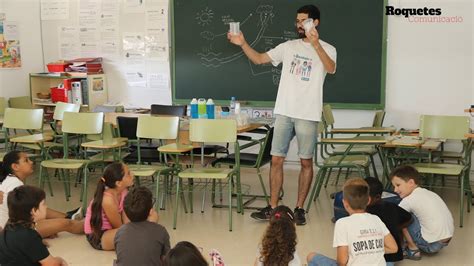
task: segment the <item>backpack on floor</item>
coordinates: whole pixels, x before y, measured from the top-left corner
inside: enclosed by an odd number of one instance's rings
[[[333,222],[334,222],[341,218],[349,216],[343,205],[343,193],[344,192],[340,191],[334,194],[334,217]],[[388,191],[384,191],[382,194],[382,200],[387,202],[391,202],[397,204],[397,205],[400,203],[401,199],[398,194],[396,194],[393,192]]]

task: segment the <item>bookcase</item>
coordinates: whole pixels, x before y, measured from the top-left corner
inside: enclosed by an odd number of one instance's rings
[[[92,111],[96,106],[105,104],[108,100],[108,91],[107,82],[105,74],[70,73],[65,74],[47,73],[30,73],[30,96],[32,100],[32,105],[35,107],[42,107],[46,109],[54,109],[55,103],[53,103],[50,95],[49,99],[40,99],[38,93],[46,94],[51,93],[51,88],[59,87],[58,85],[68,81],[78,81],[81,83],[82,97],[83,102],[81,106],[81,110],[88,111]]]

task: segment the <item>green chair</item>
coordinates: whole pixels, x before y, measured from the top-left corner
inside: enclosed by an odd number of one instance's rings
[[[43,131],[43,109],[28,109],[6,108],[4,116],[3,131],[5,138],[5,153],[0,154],[3,160],[4,154],[10,150],[15,149],[18,143],[31,143],[36,146],[41,152],[41,156],[44,155],[44,137],[42,133]],[[27,135],[15,136],[10,136],[10,129],[15,131],[20,130],[26,131]]]
[[[179,125],[179,117],[166,117],[144,116],[140,116],[138,119],[136,135],[138,143],[142,138],[159,140],[161,142],[165,140],[176,140],[178,135]],[[159,196],[159,179],[160,175],[170,175],[175,169],[164,164],[155,165],[157,164],[142,164],[141,152],[142,148],[137,144],[138,160],[137,164],[130,164],[128,165],[131,172],[135,175],[137,184],[140,183],[139,177],[156,176],[155,195],[157,200]],[[154,206],[158,209],[158,203]]]
[[[66,200],[68,200],[71,195],[69,181],[69,171],[76,171],[78,179],[82,171],[83,174],[82,194],[81,198],[84,210],[85,210],[87,201],[87,188],[88,182],[87,175],[88,167],[92,161],[86,158],[76,158],[76,155],[70,155],[69,139],[67,135],[71,134],[80,135],[81,137],[77,139],[79,147],[84,137],[82,136],[89,134],[101,134],[102,130],[104,117],[103,113],[83,113],[65,112],[63,116],[62,128],[63,140],[63,159],[51,159],[42,161],[40,165],[39,182],[40,187],[43,188],[45,180],[47,182],[50,190],[51,196],[53,196],[53,193],[47,169],[59,169],[59,172],[64,183]]]
[[[21,96],[19,97],[13,97],[9,98],[9,106],[10,108],[27,109],[33,109],[33,104],[32,106],[31,98],[28,96]]]
[[[334,168],[352,168],[357,170],[360,177],[365,177],[370,174],[369,169],[370,162],[369,160],[369,156],[365,155],[352,155],[347,152],[341,155],[327,154],[325,146],[331,145],[331,142],[322,142],[318,140],[315,147],[315,155],[314,160],[318,170],[315,180],[308,202],[306,210],[309,211],[310,205],[311,207],[311,202],[316,200],[319,195],[322,185],[325,179],[329,179],[330,174],[330,170]],[[318,135],[324,136],[324,132],[325,128],[323,123],[318,123]],[[322,160],[319,163],[318,156],[318,150]],[[321,147],[318,149],[318,145]]]
[[[381,127],[383,126],[383,122],[385,117],[385,111],[383,110],[377,110],[374,115],[373,124],[372,122],[372,127]]]
[[[421,175],[432,179],[430,183],[427,179],[430,188],[434,183],[434,176],[459,176],[459,186],[460,197],[459,201],[460,211],[460,227],[464,226],[463,225],[464,197],[467,194],[467,211],[470,212],[470,208],[472,201],[472,189],[471,191],[469,176],[471,164],[471,155],[472,141],[465,136],[469,131],[470,122],[468,116],[448,116],[426,115],[422,115],[420,119],[420,136],[424,139],[442,139],[458,141],[462,142],[464,147],[464,154],[461,164],[454,164],[439,162],[415,163],[413,165]]]
[[[0,117],[3,117],[4,115],[5,109],[7,108],[7,104],[5,99],[4,97],[0,97]]]
[[[235,160],[233,169],[226,168],[202,167],[192,167],[179,172],[176,187],[176,201],[174,211],[174,217],[173,228],[176,229],[177,217],[177,211],[179,204],[179,198],[181,186],[180,183],[182,179],[202,178],[207,179],[228,180],[228,197],[229,219],[229,231],[232,231],[232,192],[234,185],[237,193],[237,211],[243,214],[240,175],[240,149],[237,140],[237,126],[235,120],[219,119],[193,119],[190,123],[190,141],[203,145],[206,143],[229,143],[234,144]],[[192,195],[192,185],[190,185],[190,190]],[[191,210],[192,213],[192,202],[190,202]]]
[[[59,122],[63,120],[64,113],[67,112],[71,112],[78,113],[80,110],[80,105],[78,104],[74,104],[61,102],[57,102],[55,108],[53,116],[53,121],[51,121],[50,125],[56,136],[57,135],[61,134],[58,127]]]
[[[260,183],[262,189],[263,195],[243,195],[243,197],[251,197],[242,205],[245,206],[253,201],[257,198],[263,198],[266,202],[267,205],[270,205],[268,196],[262,176],[260,168],[265,165],[271,162],[271,154],[270,154],[274,128],[273,127],[266,130],[264,137],[257,140],[250,139],[249,148],[257,143],[259,147],[259,152],[257,153],[240,152],[240,168],[251,168],[256,169],[257,173]],[[233,153],[226,156],[219,158],[212,162],[212,166],[220,167],[223,165],[233,167],[235,162],[235,154]],[[245,150],[245,147],[241,145],[241,150]],[[214,192],[212,197],[214,205]],[[251,207],[245,207],[248,208],[253,208]],[[257,132],[261,133],[260,131]]]
[[[365,155],[369,156],[372,167],[373,172],[375,177],[378,177],[375,164],[374,155],[378,154],[378,150],[373,146],[357,145],[353,147],[349,153],[351,155]],[[331,105],[325,104],[323,107],[323,122],[326,128],[325,131],[325,137],[331,138],[335,135],[330,132],[334,127],[335,121]],[[343,154],[347,147],[347,145],[329,145],[325,146],[327,154],[339,155]],[[384,119],[385,113],[384,111],[376,111],[372,125],[372,126],[377,127],[381,127]],[[338,178],[342,169],[341,167],[338,176]],[[329,150],[330,147],[333,150]]]

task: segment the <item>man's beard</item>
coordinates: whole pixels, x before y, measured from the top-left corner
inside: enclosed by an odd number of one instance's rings
[[[298,35],[298,37],[304,39],[302,38],[306,38],[306,36],[305,32],[303,28],[296,28],[296,31]]]

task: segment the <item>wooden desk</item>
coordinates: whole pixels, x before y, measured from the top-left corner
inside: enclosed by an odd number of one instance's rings
[[[363,127],[359,128],[337,128],[330,130],[329,134],[393,134],[396,130],[395,128],[391,127]]]
[[[387,142],[388,141],[387,137],[383,136],[356,136],[358,137],[348,138],[324,138],[320,139],[319,143],[332,144],[369,144],[373,145],[378,144],[383,144]]]
[[[52,140],[53,138],[51,135],[47,134],[36,134],[32,135],[28,135],[24,136],[16,137],[9,139],[10,142],[20,143],[31,144],[37,144],[48,141]]]

